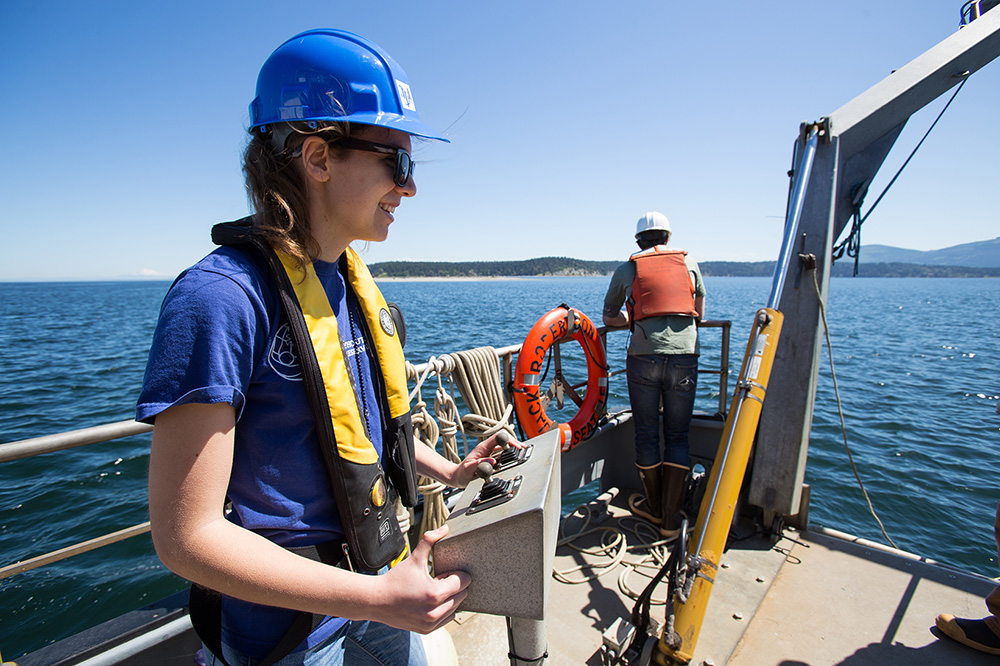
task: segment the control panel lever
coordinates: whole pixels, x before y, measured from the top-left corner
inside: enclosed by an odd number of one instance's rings
[[[482,461],[477,466],[475,474],[477,477],[483,480],[485,484],[489,484],[491,481],[491,477],[494,472],[494,467],[489,461]]]

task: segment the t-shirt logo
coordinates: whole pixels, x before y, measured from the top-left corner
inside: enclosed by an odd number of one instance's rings
[[[288,323],[284,323],[277,331],[271,343],[267,358],[269,366],[282,378],[292,381],[302,381],[303,377],[297,354],[293,337]]]

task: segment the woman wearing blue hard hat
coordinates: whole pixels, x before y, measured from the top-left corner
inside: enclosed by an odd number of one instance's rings
[[[425,534],[411,554],[395,516],[394,503],[415,504],[417,473],[460,487],[472,480],[476,466],[494,450],[493,437],[483,442],[461,463],[453,463],[413,440],[401,344],[402,329],[350,242],[385,240],[399,203],[415,194],[410,137],[445,140],[420,122],[406,75],[389,55],[362,37],[338,30],[312,30],[287,40],[263,63],[250,109],[251,133],[243,164],[254,215],[213,228],[213,239],[222,246],[178,277],[163,303],[137,408],[137,420],[155,424],[149,470],[150,515],[156,552],[169,568],[192,582],[192,619],[215,664],[423,664],[426,656],[413,632],[428,633],[451,620],[470,580],[462,571],[430,577],[426,563],[432,544],[444,535],[444,528]]]

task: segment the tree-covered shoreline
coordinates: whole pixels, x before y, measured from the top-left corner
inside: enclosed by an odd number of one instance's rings
[[[500,277],[577,276],[610,276],[621,262],[580,260],[566,257],[544,257],[519,261],[423,262],[411,261],[375,262],[368,267],[375,278],[477,278]],[[899,263],[861,263],[857,277],[934,277],[965,278],[1000,277],[1000,269]],[[774,261],[752,262],[710,262],[699,263],[703,276],[730,277],[772,277],[774,270]],[[833,265],[832,277],[852,277],[854,270],[854,262],[842,260]]]

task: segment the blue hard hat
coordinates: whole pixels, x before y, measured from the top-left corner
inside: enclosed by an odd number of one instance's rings
[[[406,73],[390,55],[369,40],[349,32],[332,29],[316,29],[301,33],[283,43],[270,55],[261,68],[256,84],[256,96],[249,106],[251,131],[274,123],[292,121],[339,121],[390,128],[415,136],[444,141],[449,141],[419,121]]]

